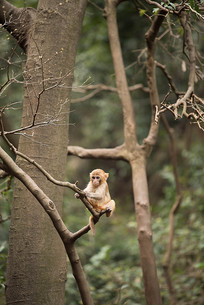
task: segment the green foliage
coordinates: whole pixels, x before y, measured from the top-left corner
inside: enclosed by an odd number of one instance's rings
[[[22,7],[32,7],[36,8],[37,6],[38,1],[36,0],[12,0],[11,3],[17,7],[21,8]]]
[[[199,11],[199,8],[197,2],[194,0],[190,0],[190,6],[197,11]]]

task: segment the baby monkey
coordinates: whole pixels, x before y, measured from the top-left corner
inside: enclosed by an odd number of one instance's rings
[[[94,169],[90,174],[90,181],[84,191],[90,203],[97,212],[105,212],[107,217],[111,216],[113,212],[115,209],[115,201],[111,199],[107,182],[106,181],[108,178],[109,174],[104,172],[102,169]],[[91,215],[89,219],[89,224],[93,235],[95,234],[94,217]],[[79,198],[79,194],[77,192],[74,197]]]

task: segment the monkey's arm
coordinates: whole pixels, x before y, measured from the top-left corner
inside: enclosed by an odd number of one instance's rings
[[[90,187],[90,184],[88,184],[88,185],[84,190],[85,193],[87,197],[95,200],[102,200],[105,196],[106,189],[105,184],[103,184],[96,189],[92,189],[94,188]]]
[[[84,190],[86,197],[97,200],[101,200],[103,197],[103,195],[99,192],[91,192],[88,190],[84,189]],[[75,193],[75,197],[78,199],[80,196],[78,193]]]
[[[97,193],[85,191],[86,196],[89,198],[97,200],[101,200],[103,197],[101,194],[96,192]]]

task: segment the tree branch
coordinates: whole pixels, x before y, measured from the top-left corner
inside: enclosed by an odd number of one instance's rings
[[[83,158],[98,159],[106,159],[119,160],[123,160],[127,161],[128,159],[128,153],[126,150],[124,145],[123,145],[112,148],[102,148],[92,149],[88,149],[78,146],[68,146],[68,154],[77,156],[83,159]]]
[[[165,65],[163,65],[160,63],[156,61],[155,62],[156,66],[160,68],[166,77],[168,81],[168,82],[170,85],[172,90],[175,94],[177,97],[181,95],[181,92],[178,91],[171,76],[169,74],[167,70]]]
[[[79,194],[79,197],[85,206],[90,212],[93,216],[94,218],[94,222],[97,223],[102,215],[105,213],[103,212],[97,212],[90,203],[87,197],[86,196],[85,192],[77,187],[77,183],[73,184],[67,181],[66,182],[57,180],[50,175],[42,166],[32,159],[24,154],[18,151],[16,147],[9,141],[5,134],[4,129],[2,118],[2,116],[0,116],[0,127],[2,131],[2,136],[5,141],[10,147],[13,152],[17,155],[24,159],[35,166],[35,167],[39,169],[42,174],[51,182],[55,184],[63,187],[67,187],[71,189]],[[90,226],[89,225],[74,234],[73,239],[75,240],[77,239],[86,233],[90,230]]]
[[[46,212],[50,217],[56,229],[65,244],[67,241],[67,239],[71,238],[71,233],[67,228],[63,222],[57,210],[55,205],[52,201],[38,186],[29,175],[24,172],[0,146],[0,157],[8,169],[10,173],[20,180],[39,202]]]
[[[157,137],[159,126],[155,121],[155,117],[156,105],[158,108],[160,104],[158,91],[156,79],[155,66],[154,57],[156,42],[156,38],[159,30],[164,20],[167,13],[165,10],[160,10],[145,35],[147,47],[147,56],[146,69],[147,81],[149,89],[150,95],[150,99],[152,110],[152,115],[151,124],[150,128],[149,133],[146,139],[144,139],[143,143],[145,147],[147,155],[149,155],[157,139]]]
[[[195,66],[196,62],[196,55],[192,34],[191,28],[187,18],[187,13],[183,11],[182,10],[180,17],[180,21],[184,31],[184,49],[186,46],[189,52],[189,56],[190,68],[189,74],[188,87],[186,92],[184,96],[180,99],[178,99],[174,106],[175,109],[179,107],[178,106],[182,104],[184,105],[183,112],[187,112],[185,110],[185,104],[186,100],[190,98],[192,93],[193,93],[194,89],[195,76],[196,72]]]
[[[116,12],[116,8],[119,1],[109,0],[105,0],[105,5],[104,14],[107,21],[108,33],[111,51],[114,67],[116,79],[116,83],[119,97],[121,101],[123,113],[124,127],[124,134],[125,144],[130,152],[134,152],[137,144],[136,127],[134,111],[131,97],[128,86],[122,54],[119,36],[117,23]]]
[[[35,12],[36,12],[34,8],[18,8],[9,3],[9,2],[2,0],[0,3],[0,22],[7,31],[16,39],[18,43],[25,52],[26,52],[28,43],[29,36],[32,25],[35,18]]]
[[[71,103],[74,103],[83,102],[91,98],[102,91],[106,91],[117,92],[117,88],[109,86],[107,86],[103,84],[99,84],[95,85],[89,85],[84,88],[80,88],[79,90],[72,90],[76,92],[84,93],[90,90],[92,90],[94,91],[80,98],[76,98],[71,100]],[[141,89],[141,90],[145,92],[149,92],[149,89],[143,86],[145,85],[142,84],[136,84],[132,86],[129,86],[129,91],[133,91]]]
[[[197,124],[200,129],[204,131],[204,114],[203,107],[204,103],[203,100],[194,94],[194,87],[196,75],[196,51],[195,46],[193,40],[191,26],[188,19],[189,17],[185,11],[181,11],[179,16],[181,24],[183,28],[184,32],[183,39],[184,49],[184,53],[189,61],[189,72],[188,85],[187,89],[185,93],[179,93],[177,101],[173,104],[167,103],[163,101],[161,104],[161,108],[157,110],[157,119],[160,114],[166,110],[170,110],[176,119],[179,117],[185,117],[190,119],[191,123]],[[188,50],[188,54],[185,53],[185,48]]]
[[[0,169],[0,179],[4,178],[10,175],[9,174],[9,173],[4,170]]]

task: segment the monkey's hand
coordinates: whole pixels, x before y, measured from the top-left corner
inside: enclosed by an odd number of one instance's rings
[[[75,195],[75,198],[79,199],[80,197],[81,196],[77,193],[75,193],[74,197]]]

